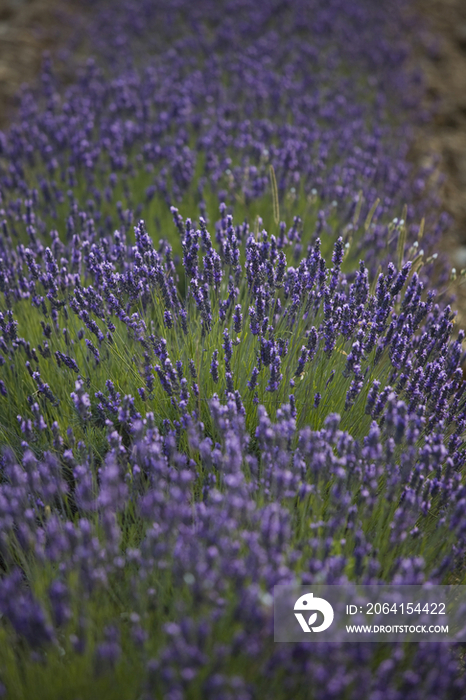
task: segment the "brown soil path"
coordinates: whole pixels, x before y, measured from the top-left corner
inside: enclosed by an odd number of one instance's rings
[[[427,28],[416,38],[417,58],[427,84],[427,101],[436,108],[436,117],[421,129],[412,155],[416,159],[426,158],[429,152],[440,156],[439,170],[446,175],[442,189],[442,196],[445,208],[453,217],[453,225],[449,239],[445,243],[450,249],[452,265],[459,269],[466,267],[466,0],[417,0],[417,9]],[[466,317],[466,292],[463,285],[458,299],[462,316]]]
[[[73,3],[61,0],[0,0],[0,129],[6,126],[14,114],[14,109],[17,104],[17,93],[23,83],[31,83],[37,78],[44,51],[48,50],[55,52],[65,45],[72,32],[79,32],[79,13],[73,12]]]

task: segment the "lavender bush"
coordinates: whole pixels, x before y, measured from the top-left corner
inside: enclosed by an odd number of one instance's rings
[[[407,164],[406,119],[418,119],[419,81],[403,69],[404,48],[394,34],[402,15],[364,2],[249,3],[116,3],[110,11],[97,3],[89,36],[95,58],[71,87],[61,89],[46,62],[41,94],[24,93],[20,118],[1,139],[0,337],[0,566],[0,673],[3,695],[14,698],[265,698],[460,698],[466,691],[461,649],[444,644],[335,645],[274,644],[272,586],[287,583],[463,583],[466,546],[464,477],[466,405],[461,367],[464,333],[453,334],[454,316],[443,291],[449,273],[433,265],[444,224],[427,172],[413,173]],[[435,275],[441,294],[429,288]]]

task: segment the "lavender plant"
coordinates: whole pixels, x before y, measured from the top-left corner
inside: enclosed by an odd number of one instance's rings
[[[466,399],[461,369],[464,333],[455,334],[453,310],[427,283],[445,218],[437,220],[435,194],[425,188],[428,171],[410,179],[401,139],[413,84],[401,70],[402,45],[386,43],[393,35],[392,19],[371,3],[251,3],[247,0],[223,5],[203,1],[188,11],[186,3],[115,3],[110,37],[107,10],[98,6],[91,38],[103,69],[91,61],[76,84],[61,92],[46,64],[41,98],[25,93],[19,121],[2,138],[0,273],[0,614],[0,693],[13,698],[354,698],[460,698],[466,691],[460,648],[444,644],[336,645],[274,644],[271,594],[275,585],[287,583],[464,583],[464,484]],[[390,115],[384,101],[398,88],[406,105]],[[121,50],[111,71],[104,58],[117,39]],[[374,60],[378,70],[368,92],[367,65]],[[160,45],[154,46],[151,28],[159,22]],[[411,223],[397,213],[408,200]],[[376,23],[385,31],[383,42],[371,33]],[[357,25],[368,41],[354,42]],[[236,21],[224,19],[225,10],[238,12]],[[359,72],[348,71],[348,60],[355,60]]]
[[[342,239],[336,241],[331,268],[327,267],[317,240],[296,268],[287,264],[293,238],[278,241],[264,231],[257,239],[227,216],[219,224],[214,243],[203,220],[197,230],[174,209],[174,224],[183,231],[184,298],[178,291],[179,278],[166,240],[156,249],[142,221],[135,229],[136,246],[121,247],[121,241],[101,245],[71,273],[73,242],[61,249],[62,271],[54,278],[55,255],[45,248],[42,260],[20,244],[12,256],[4,292],[12,307],[2,317],[3,393],[1,423],[4,428],[2,553],[5,569],[2,610],[11,634],[19,635],[35,647],[42,641],[61,659],[76,658],[107,671],[104,688],[118,663],[122,673],[136,652],[123,651],[123,642],[144,649],[139,674],[148,693],[166,694],[173,686],[194,696],[207,692],[219,662],[212,643],[225,639],[224,665],[243,668],[245,692],[261,693],[261,681],[249,679],[249,662],[265,668],[276,655],[271,638],[271,589],[279,582],[400,581],[449,581],[461,574],[461,476],[464,460],[463,432],[466,409],[460,364],[462,335],[451,343],[452,314],[424,290],[409,260],[398,272],[392,263],[378,278],[372,294],[363,262],[352,281],[342,271]],[[179,667],[182,654],[169,650],[196,638],[205,625],[205,643],[191,649],[187,668]],[[95,605],[101,608],[94,632],[76,631],[93,620]],[[182,621],[192,630],[183,642]],[[247,650],[255,637],[256,657]],[[302,668],[292,682],[302,684]]]
[[[406,244],[415,243],[423,216],[427,218],[426,233],[417,253],[434,254],[447,220],[437,215],[438,195],[429,183],[436,163],[415,174],[405,160],[410,138],[406,119],[418,120],[417,100],[422,99],[417,77],[400,70],[406,48],[395,38],[400,14],[393,21],[388,14],[361,1],[355,8],[339,0],[326,4],[317,0],[279,5],[266,1],[257,12],[248,1],[243,7],[244,21],[225,23],[225,16],[235,12],[233,4],[203,2],[186,14],[196,26],[196,32],[179,33],[185,4],[169,11],[165,3],[147,3],[127,15],[128,3],[122,2],[124,25],[119,26],[119,11],[112,5],[111,20],[103,9],[88,29],[96,44],[112,64],[89,61],[76,83],[62,91],[49,62],[44,65],[41,93],[24,92],[19,121],[0,140],[0,151],[6,164],[1,181],[6,219],[26,247],[37,230],[55,230],[66,222],[68,238],[82,233],[79,212],[85,212],[100,239],[122,228],[132,236],[132,216],[145,218],[160,236],[166,236],[168,207],[172,205],[214,222],[221,200],[233,208],[238,221],[247,218],[251,226],[259,215],[268,230],[278,236],[275,208],[270,207],[270,165],[273,169],[283,219],[298,214],[306,225],[307,240],[302,242],[296,229],[296,260],[313,237],[321,236],[324,254],[330,255],[335,239],[342,234],[346,243],[352,242],[347,269],[355,269],[361,256],[374,274],[380,264],[394,258],[401,228],[408,227]],[[142,58],[135,47],[127,52],[115,51],[114,42],[128,43],[133,31],[141,34],[140,17],[146,22]],[[386,41],[377,42],[371,34],[382,27],[386,30]],[[168,49],[160,49],[161,37],[174,34]],[[368,65],[379,68],[368,80]],[[356,32],[364,32],[364,40],[353,41]],[[150,61],[147,47],[157,56]]]

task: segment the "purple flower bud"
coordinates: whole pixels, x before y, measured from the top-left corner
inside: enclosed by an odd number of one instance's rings
[[[80,379],[75,382],[75,387],[76,391],[71,393],[71,398],[73,401],[75,408],[79,415],[81,420],[85,421],[89,419],[91,414],[90,408],[91,404],[90,401],[89,396],[84,390],[83,383]]]
[[[210,371],[212,378],[215,383],[218,383],[219,379],[218,369],[219,365],[218,360],[218,350],[213,351],[212,359],[210,369]]]
[[[239,304],[235,306],[235,312],[233,317],[234,325],[234,329],[235,333],[240,334],[242,330],[242,323],[243,319],[241,311],[241,304],[240,306]]]
[[[301,376],[304,371],[304,368],[307,361],[309,357],[309,350],[304,346],[302,346],[301,349],[300,357],[299,358],[297,367],[295,371],[294,376]]]
[[[257,385],[257,380],[259,373],[258,367],[254,367],[252,371],[251,377],[249,381],[248,379],[247,385],[251,391],[253,391]]]
[[[170,330],[173,326],[173,321],[171,312],[169,310],[165,310],[164,313],[164,325]]]

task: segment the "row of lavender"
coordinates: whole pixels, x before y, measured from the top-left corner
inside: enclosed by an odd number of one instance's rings
[[[76,233],[70,220],[75,204],[93,220],[99,236],[113,234],[115,228],[128,227],[132,215],[156,225],[157,234],[166,236],[168,204],[182,205],[193,216],[216,217],[219,202],[235,207],[235,216],[253,221],[258,213],[269,228],[273,220],[259,200],[269,194],[269,168],[272,163],[284,214],[306,217],[310,236],[323,234],[327,253],[340,233],[352,241],[351,258],[356,268],[361,253],[373,271],[396,250],[396,235],[388,228],[394,217],[400,219],[406,203],[412,244],[423,218],[429,213],[423,245],[426,258],[433,253],[446,221],[435,217],[436,194],[429,185],[433,166],[415,174],[406,161],[410,131],[406,117],[416,121],[424,117],[417,107],[422,95],[418,76],[400,71],[406,52],[397,38],[403,19],[363,2],[349,5],[339,0],[327,3],[316,2],[262,3],[258,10],[249,3],[200,3],[188,12],[184,3],[139,3],[137,8],[123,2],[121,18],[113,3],[109,14],[98,14],[89,32],[103,53],[105,45],[119,71],[109,73],[91,60],[76,83],[61,93],[48,64],[44,70],[42,100],[25,93],[20,118],[0,144],[5,167],[2,185],[5,211],[25,246],[34,242],[21,224],[31,202],[36,218],[33,228],[45,232],[67,219],[67,237]],[[353,215],[360,208],[362,222],[377,201],[371,227],[366,231],[354,230]],[[165,51],[160,46],[162,36],[169,44]],[[146,32],[138,37],[143,22]]]
[[[445,221],[436,219],[437,200],[428,185],[429,172],[413,174],[406,162],[405,120],[417,118],[418,81],[403,71],[404,51],[396,36],[403,15],[363,2],[242,3],[122,3],[95,11],[89,33],[98,61],[89,63],[75,84],[63,91],[46,64],[41,96],[25,93],[19,121],[1,139],[2,234],[0,240],[0,433],[2,444],[0,496],[0,672],[7,697],[262,698],[456,698],[466,691],[458,650],[445,644],[328,646],[278,645],[273,643],[272,586],[284,583],[462,582],[466,544],[464,479],[466,406],[461,370],[463,333],[453,340],[453,313],[424,283],[433,275],[433,259]],[[407,221],[400,217],[404,202],[409,202]]]

